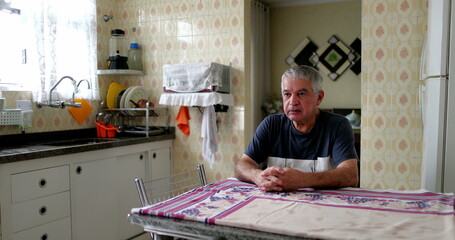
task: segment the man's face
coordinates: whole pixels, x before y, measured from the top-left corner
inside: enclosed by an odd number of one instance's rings
[[[317,108],[322,101],[324,94],[325,93],[321,90],[318,95],[314,93],[312,85],[310,81],[306,79],[288,78],[284,78],[282,85],[282,89],[283,105],[284,111],[287,117],[296,124],[304,124],[310,121],[314,121],[314,116],[318,113]]]

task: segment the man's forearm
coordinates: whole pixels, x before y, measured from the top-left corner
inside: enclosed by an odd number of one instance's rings
[[[340,169],[335,169],[324,172],[310,173],[302,173],[300,178],[304,181],[293,182],[300,184],[296,184],[298,188],[305,187],[356,187],[357,183],[357,174],[353,174],[350,170]],[[291,181],[290,186],[295,185]]]
[[[259,186],[266,191],[280,191],[284,190],[289,191],[307,187],[353,187],[357,186],[358,178],[356,159],[347,160],[341,164],[335,169],[324,172],[315,173],[303,172],[295,169],[289,168],[270,167],[263,171],[258,168],[258,164],[251,158],[244,154],[236,163],[235,168],[235,177],[242,181],[253,183]]]
[[[256,183],[256,175],[260,173],[260,171],[258,168],[258,164],[253,160],[246,155],[243,155],[241,159],[237,161],[236,165],[235,166],[235,177],[240,180],[243,181],[254,183]]]

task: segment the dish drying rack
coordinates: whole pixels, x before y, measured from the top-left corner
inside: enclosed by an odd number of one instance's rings
[[[149,103],[147,103],[145,108],[105,108],[101,109],[101,112],[111,116],[109,117],[115,117],[123,119],[128,118],[145,118],[145,127],[138,127],[138,126],[128,129],[123,126],[119,128],[118,132],[137,134],[142,134],[148,137],[151,135],[156,135],[164,133],[169,130],[169,111],[167,107],[161,108],[154,108],[149,107]],[[159,126],[161,127],[154,126],[150,126],[150,118],[155,117],[159,117],[163,115],[166,121],[165,126]]]

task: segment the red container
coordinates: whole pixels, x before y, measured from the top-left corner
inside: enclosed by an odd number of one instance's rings
[[[97,133],[97,137],[102,138],[112,138],[116,137],[116,135],[118,128],[113,126],[109,124],[106,124],[102,121],[95,121],[96,125]]]

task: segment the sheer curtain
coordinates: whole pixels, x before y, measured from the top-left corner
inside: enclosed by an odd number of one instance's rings
[[[270,49],[269,26],[269,8],[259,1],[252,1],[251,12],[252,24],[251,28],[252,32],[251,47],[251,56],[252,60],[251,65],[251,81],[252,85],[251,89],[252,115],[251,121],[253,134],[256,128],[262,120],[264,115],[261,110],[261,106],[271,91],[270,68]]]
[[[50,88],[64,76],[70,76],[78,82],[83,79],[89,80],[91,87],[90,91],[87,88],[87,83],[81,83],[79,92],[76,96],[81,98],[92,99],[99,99],[98,83],[96,72],[97,65],[96,46],[96,0],[41,0],[27,1],[21,0],[27,3],[21,6],[23,21],[32,23],[33,29],[29,30],[33,32],[32,42],[29,46],[28,60],[31,67],[30,71],[34,79],[32,84],[34,85],[33,91],[34,100],[40,101],[47,99]],[[68,79],[64,79],[56,89],[57,96],[53,99],[70,99],[74,89],[73,84]]]

